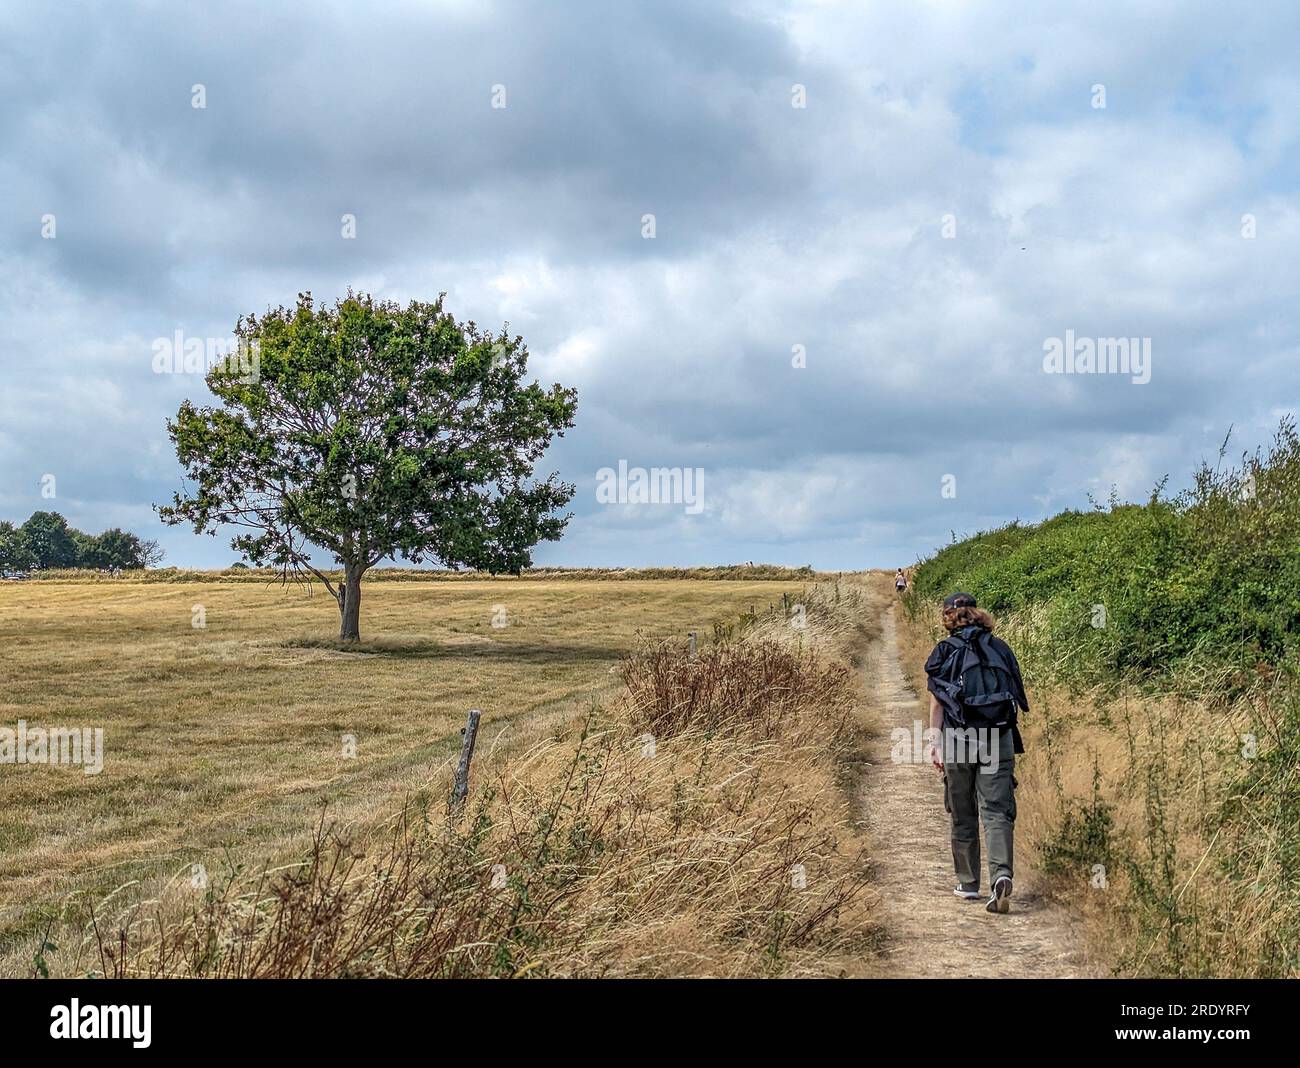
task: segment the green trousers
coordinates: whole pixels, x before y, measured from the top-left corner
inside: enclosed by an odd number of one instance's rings
[[[951,743],[949,729],[945,729],[944,769],[945,807],[952,817],[952,851],[957,878],[962,883],[979,886],[980,853],[979,824],[983,823],[991,887],[996,878],[1013,876],[1013,842],[1016,813],[1014,766],[1014,742],[1010,730],[988,731],[976,745],[972,736],[966,736],[971,744]],[[990,750],[996,746],[996,759]]]

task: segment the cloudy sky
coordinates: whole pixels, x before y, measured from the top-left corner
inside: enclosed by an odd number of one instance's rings
[[[120,525],[162,541],[172,565],[221,566],[235,559],[226,542],[159,525],[152,508],[181,484],[164,423],[184,398],[208,398],[201,376],[154,373],[158,337],[228,338],[239,315],[292,301],[302,289],[331,300],[352,287],[403,301],[447,292],[451,312],[524,335],[536,377],[578,387],[578,422],[547,462],[579,487],[565,540],[539,549],[538,562],[597,565],[766,561],[843,568],[909,563],[959,533],[1052,514],[1110,491],[1139,498],[1166,472],[1178,484],[1234,423],[1239,447],[1254,447],[1300,398],[1300,7],[1294,4],[937,2],[782,3],[436,0],[372,4],[0,3],[0,519],[54,507],[84,530]],[[598,503],[597,471],[627,465],[703,469],[703,507]],[[1150,338],[1150,376],[1046,373],[1043,346],[1070,330],[1076,338]]]

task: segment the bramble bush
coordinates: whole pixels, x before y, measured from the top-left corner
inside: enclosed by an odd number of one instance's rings
[[[1163,480],[1144,504],[1109,503],[1090,512],[1067,511],[1038,525],[1013,524],[951,544],[918,567],[911,592],[917,603],[932,601],[957,588],[971,590],[993,614],[1028,613],[1041,630],[1032,641],[1053,650],[1049,674],[1054,680],[1093,685],[1117,681],[1185,687],[1189,680],[1199,680],[1201,692],[1240,693],[1276,665],[1294,656],[1300,629],[1300,441],[1293,420],[1283,420],[1267,453],[1245,454],[1239,466],[1223,466],[1223,448],[1215,466],[1203,462],[1186,492],[1167,498]]]

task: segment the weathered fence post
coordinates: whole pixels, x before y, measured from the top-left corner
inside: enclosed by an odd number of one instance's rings
[[[463,740],[462,749],[454,780],[453,789],[450,801],[453,812],[463,804],[468,792],[469,772],[481,716],[481,709],[470,709],[468,715],[466,725],[462,730]]]
[[[689,634],[689,654],[691,658],[695,658],[697,655],[697,636],[695,631],[691,631]]]

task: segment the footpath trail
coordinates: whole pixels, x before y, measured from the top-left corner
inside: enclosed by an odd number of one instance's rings
[[[1019,868],[1009,915],[987,914],[984,900],[964,902],[951,894],[956,883],[951,861],[949,827],[939,775],[930,764],[891,762],[890,730],[900,726],[911,732],[917,719],[928,726],[928,702],[918,697],[902,671],[897,640],[896,605],[890,604],[882,618],[882,634],[874,643],[866,665],[867,683],[882,728],[872,746],[872,767],[862,782],[861,813],[873,838],[875,883],[882,896],[882,926],[886,935],[882,962],[884,975],[894,977],[1082,977],[1090,974],[1066,913],[1032,894]]]

